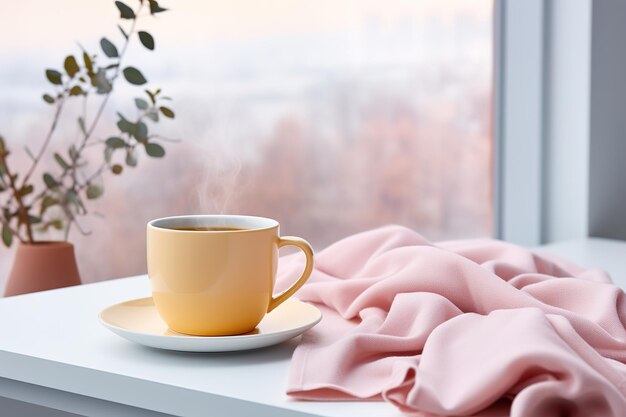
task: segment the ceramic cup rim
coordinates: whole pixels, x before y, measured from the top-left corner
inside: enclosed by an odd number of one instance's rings
[[[273,219],[264,217],[247,215],[220,215],[189,215],[171,216],[154,219],[148,222],[147,227],[155,231],[182,234],[222,234],[245,233],[278,229],[279,225],[278,221]],[[245,230],[177,230],[176,227],[220,227],[218,226],[231,227],[241,227]]]

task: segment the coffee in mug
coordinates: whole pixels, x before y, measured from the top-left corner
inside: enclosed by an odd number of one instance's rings
[[[245,228],[217,226],[213,227],[207,226],[209,227],[197,226],[192,226],[188,227],[179,227],[174,230],[189,231],[234,231],[249,230]]]

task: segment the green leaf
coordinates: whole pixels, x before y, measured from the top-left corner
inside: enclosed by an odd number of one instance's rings
[[[148,129],[146,124],[140,121],[135,124],[135,127],[134,136],[139,142],[143,142],[147,140],[148,133]]]
[[[170,109],[166,107],[162,106],[159,109],[164,116],[172,119],[175,117],[175,113]]]
[[[138,34],[140,41],[143,45],[145,47],[150,50],[154,50],[155,46],[155,44],[153,36],[147,32],[143,31],[139,31]]]
[[[113,174],[118,175],[122,173],[123,169],[122,165],[118,164],[114,164],[111,168],[111,172],[112,170]]]
[[[19,190],[17,194],[21,197],[25,196],[33,192],[34,188],[33,185],[29,184],[27,185],[26,185]]]
[[[135,129],[135,125],[132,123],[126,120],[119,120],[117,124],[118,128],[124,133],[128,133],[129,134],[134,135]]]
[[[126,146],[126,142],[121,138],[117,137],[111,137],[106,140],[106,146],[114,149],[118,148],[122,148]]]
[[[40,208],[40,215],[43,215],[48,208],[59,204],[59,200],[51,196],[46,195],[42,200]]]
[[[87,134],[87,132],[84,119],[82,118],[84,117],[79,117],[78,119],[78,123],[82,133],[85,135]]]
[[[110,163],[114,149],[109,147],[105,147],[104,152],[104,157],[105,161],[107,164]]]
[[[67,192],[66,196],[68,201],[75,204],[79,204],[80,202],[77,195],[75,191],[71,190]]]
[[[7,224],[3,224],[2,231],[2,239],[5,246],[10,247],[12,243],[13,237],[13,235]]]
[[[68,163],[64,160],[60,154],[56,153],[54,153],[54,157],[57,163],[65,170],[69,169],[70,167]]]
[[[53,104],[55,101],[53,97],[47,94],[45,94],[43,95],[43,99],[46,103],[50,104]]]
[[[91,184],[87,187],[86,192],[86,194],[87,198],[91,200],[100,197],[103,193],[103,189],[100,185]]]
[[[52,189],[58,186],[58,184],[56,180],[48,173],[44,173],[43,178],[45,184],[48,188]]]
[[[62,220],[58,219],[57,219],[50,222],[49,223],[50,226],[57,230],[62,230],[63,226],[63,224]]]
[[[146,117],[155,122],[158,122],[159,118],[158,113],[157,111],[153,111],[151,110],[145,114]]]
[[[72,87],[69,92],[70,94],[70,96],[76,96],[84,94],[84,92],[81,87],[77,85]]]
[[[83,59],[85,66],[87,69],[89,75],[91,76],[94,74],[93,69],[93,62],[89,55],[88,56],[87,52],[83,52]]]
[[[62,83],[62,74],[56,70],[48,69],[45,72],[47,79],[53,84],[57,85],[61,85]]]
[[[28,220],[29,224],[33,225],[36,224],[41,223],[41,218],[37,216],[28,215]]]
[[[117,26],[125,39],[128,40],[128,35],[120,25],[117,25]]]
[[[78,211],[84,210],[84,208],[83,204],[78,195],[74,190],[71,190],[66,193],[66,201],[75,205],[76,206]]]
[[[135,98],[135,103],[138,109],[143,110],[144,110],[148,109],[149,105],[146,101],[140,98]]]
[[[126,157],[125,161],[128,166],[132,167],[136,167],[137,165],[137,160],[135,151],[131,148],[130,147],[127,151]]]
[[[146,89],[145,91],[149,97],[153,105],[157,103],[156,102],[155,94]]]
[[[156,0],[149,0],[150,12],[153,15],[157,13],[163,12],[168,10],[168,9],[160,7],[160,6]]]
[[[141,72],[137,69],[131,66],[127,67],[123,70],[123,74],[127,81],[132,84],[137,85],[142,85],[146,83],[147,83],[147,81]]]
[[[97,94],[104,94],[109,93],[112,89],[112,85],[106,76],[106,71],[100,67],[95,77],[95,81],[97,89]]]
[[[118,51],[115,45],[107,39],[103,37],[100,41],[100,45],[102,49],[106,56],[110,58],[114,58],[119,56]]]
[[[64,65],[65,70],[71,79],[72,78],[74,77],[76,73],[78,73],[80,69],[74,56],[70,55],[65,58]]]
[[[146,143],[144,144],[146,152],[149,156],[159,158],[164,156],[165,154],[165,150],[163,147],[156,143]]]
[[[118,115],[120,119],[117,123],[118,128],[123,132],[126,133],[133,135],[135,130],[135,125],[126,119],[122,114],[118,112]]]
[[[68,155],[69,155],[71,160],[73,161],[77,161],[79,158],[78,150],[76,149],[75,145],[71,144],[68,150]]]
[[[115,4],[120,12],[120,17],[123,19],[135,19],[135,16],[136,17],[134,12],[129,6],[124,3],[120,1],[116,1]]]

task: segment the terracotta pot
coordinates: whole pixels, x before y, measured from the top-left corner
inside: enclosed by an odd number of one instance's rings
[[[66,242],[38,242],[33,244],[19,244],[14,260],[13,266],[11,270],[5,292],[5,296],[10,296],[58,288],[76,285],[80,284],[80,278],[76,262],[73,244]]]

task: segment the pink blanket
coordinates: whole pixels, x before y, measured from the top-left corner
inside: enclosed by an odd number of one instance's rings
[[[521,247],[495,240],[454,241],[432,244],[416,233],[405,228],[390,226],[349,237],[334,244],[316,255],[316,268],[309,282],[296,294],[300,299],[316,303],[325,314],[322,322],[306,334],[294,353],[287,393],[302,400],[384,400],[418,416],[481,416],[542,417],[547,416],[626,417],[626,309],[623,292],[613,284],[603,271],[585,270],[561,260],[548,259]],[[302,261],[296,256],[283,257],[277,289],[284,288],[302,269]]]

